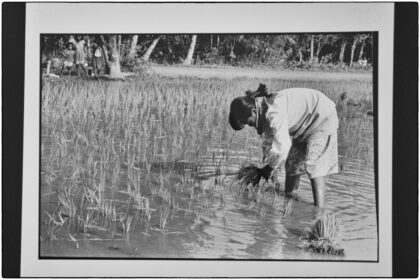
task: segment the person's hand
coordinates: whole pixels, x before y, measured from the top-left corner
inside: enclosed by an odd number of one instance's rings
[[[264,167],[259,169],[260,177],[260,178],[264,178],[266,181],[267,183],[268,181],[271,176],[273,169],[271,166],[267,165],[265,166]]]

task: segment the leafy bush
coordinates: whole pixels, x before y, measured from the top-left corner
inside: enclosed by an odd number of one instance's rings
[[[153,74],[153,72],[150,66],[150,64],[138,58],[132,58],[125,56],[126,57],[121,57],[121,62],[120,60],[121,66],[121,71],[124,72],[134,73],[139,76],[148,76],[152,74]]]

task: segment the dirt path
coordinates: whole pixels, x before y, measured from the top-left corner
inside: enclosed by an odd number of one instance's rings
[[[171,66],[153,65],[152,69],[158,74],[171,77],[178,76],[193,76],[203,78],[209,78],[214,77],[218,78],[231,79],[240,77],[251,78],[270,78],[294,80],[363,80],[372,81],[372,73],[366,72],[317,72],[301,71],[279,70],[230,67],[209,67],[187,66]]]

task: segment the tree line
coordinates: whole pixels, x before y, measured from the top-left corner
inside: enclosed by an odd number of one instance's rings
[[[97,35],[65,34],[43,35],[41,39],[41,49],[43,57],[57,57],[64,50],[66,43],[77,35],[82,36],[86,43],[85,48],[89,58],[90,49],[92,44],[98,44],[102,47],[106,55],[108,67],[116,63],[121,64],[122,70],[129,70],[137,62],[150,62],[166,64],[203,65],[265,66],[289,68],[297,67],[308,68],[325,65],[332,65],[344,68],[353,68],[360,65],[367,66],[372,62],[373,50],[373,37],[371,33],[342,33],[340,34],[191,34],[109,34]]]

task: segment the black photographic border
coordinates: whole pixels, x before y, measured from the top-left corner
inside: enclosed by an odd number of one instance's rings
[[[407,277],[414,278],[418,276],[418,120],[418,2],[409,3],[395,3],[394,44],[393,129],[393,189],[392,204],[393,238],[392,242],[393,260],[393,277]],[[2,164],[2,204],[2,276],[6,278],[15,278],[20,276],[22,183],[23,135],[23,122],[25,51],[25,3],[3,3],[2,52],[3,61],[2,70],[3,92],[2,99],[3,103]]]
[[[393,151],[392,214],[392,233],[393,277],[406,278],[418,278],[418,272],[418,169],[418,94],[418,3],[413,2],[409,3],[395,3],[394,32],[393,111]],[[407,44],[407,37],[410,42]]]

